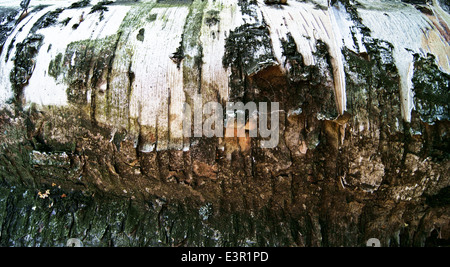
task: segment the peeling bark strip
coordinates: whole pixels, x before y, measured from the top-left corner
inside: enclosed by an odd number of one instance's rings
[[[0,6],[0,135],[0,246],[63,246],[74,237],[87,246],[364,246],[377,239],[381,246],[448,246],[450,239],[449,172],[450,167],[449,78],[450,69],[449,20],[448,5],[438,1],[392,1],[346,0],[326,1],[206,0],[95,1],[84,0],[76,2],[56,1],[48,6],[30,6],[23,17],[16,1]],[[277,146],[260,146],[272,137]]]

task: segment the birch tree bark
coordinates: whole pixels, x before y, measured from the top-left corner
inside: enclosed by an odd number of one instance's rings
[[[78,238],[87,246],[364,246],[370,238],[377,238],[382,246],[448,246],[450,238],[449,173],[449,110],[450,52],[449,7],[445,1],[378,1],[326,0],[288,1],[239,0],[32,1],[25,13],[16,1],[0,1],[0,246],[64,246],[69,238]],[[273,148],[261,147],[262,136],[250,137],[250,129],[262,126],[246,120],[245,137],[183,136],[183,121],[196,119],[186,115],[185,108],[214,101],[225,108],[228,102],[278,103],[279,127],[277,145]],[[233,125],[224,125],[224,129],[240,130]],[[209,117],[201,114],[202,124]]]

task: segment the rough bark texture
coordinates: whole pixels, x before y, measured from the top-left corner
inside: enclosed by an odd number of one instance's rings
[[[341,112],[337,98],[336,53],[327,42],[317,40],[310,56],[300,53],[298,41],[290,33],[274,42],[268,17],[259,18],[265,8],[289,10],[294,4],[265,6],[264,1],[232,1],[236,10],[226,5],[229,1],[179,1],[151,1],[143,3],[124,3],[142,11],[131,10],[115,34],[96,39],[71,42],[47,64],[48,76],[66,87],[67,104],[43,105],[26,100],[26,93],[38,68],[38,55],[52,50],[39,30],[54,25],[76,29],[84,26],[59,15],[70,9],[84,8],[101,21],[109,21],[108,8],[113,9],[114,3],[81,1],[45,14],[33,24],[26,38],[15,44],[13,35],[4,40],[14,29],[12,22],[18,9],[0,7],[2,46],[1,59],[14,60],[8,78],[13,93],[0,109],[0,246],[64,246],[69,238],[79,238],[85,246],[364,246],[369,238],[378,238],[383,246],[450,246],[450,232],[449,75],[432,54],[414,54],[412,84],[415,107],[408,122],[402,112],[401,76],[395,61],[393,44],[373,37],[357,12],[361,6],[353,1],[336,1],[353,20],[353,30],[363,36],[352,49],[344,45],[341,51],[344,64],[346,110]],[[148,26],[166,15],[171,18],[177,14],[162,10],[176,10],[187,18],[181,34],[169,42],[178,48],[167,52],[164,59],[183,84],[184,101],[191,103],[194,93],[202,93],[203,101],[280,102],[280,141],[276,148],[266,149],[259,146],[260,138],[175,138],[174,88],[168,88],[166,111],[151,111],[155,125],[146,116],[146,107],[131,105],[144,76],[134,66],[140,62],[132,53],[139,53],[134,44],[145,45],[152,32]],[[224,33],[218,26],[230,21],[214,3],[228,12],[238,12],[247,19]],[[299,1],[325,14],[327,1]],[[405,1],[404,8],[430,8],[420,1]],[[217,61],[224,70],[225,82],[213,75]],[[223,50],[223,55],[214,55],[207,40]],[[38,6],[30,14],[42,11]]]

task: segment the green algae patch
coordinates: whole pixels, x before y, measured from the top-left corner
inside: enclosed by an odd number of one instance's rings
[[[69,85],[67,92],[69,102],[77,104],[86,104],[87,100],[86,96],[89,89],[97,87],[103,80],[113,56],[117,39],[117,35],[113,35],[102,39],[85,40],[74,42],[68,45],[64,55],[60,53],[50,62],[48,71],[49,75],[57,79],[61,77],[65,83]]]
[[[119,27],[118,32],[128,33],[135,29],[141,28],[147,23],[155,21],[157,18],[157,14],[151,13],[152,9],[156,6],[156,2],[147,2],[145,3],[141,3],[133,5],[127,14]]]
[[[156,7],[173,7],[190,5],[196,0],[157,0],[156,3]]]
[[[67,85],[66,91],[68,102],[82,109],[90,115],[92,123],[96,124],[98,118],[105,118],[113,107],[114,103],[108,100],[110,93],[110,85],[112,66],[115,57],[115,53],[121,34],[116,34],[100,39],[76,41],[69,44],[64,53],[59,53],[54,59],[50,61],[48,68],[48,74],[52,77],[59,83],[63,83]]]
[[[192,4],[189,8],[189,12],[186,21],[183,32],[183,45],[186,47],[191,46],[189,47],[194,47],[200,44],[199,39],[203,20],[204,14],[204,10],[206,6],[207,2],[196,0]]]
[[[192,106],[191,94],[192,96],[195,92],[200,93],[202,89],[201,82],[203,59],[203,48],[200,39],[202,25],[205,14],[205,9],[207,5],[207,2],[196,0],[189,6],[189,10],[183,30],[182,39],[180,43],[180,46],[175,53],[182,51],[183,60],[182,64],[183,70],[183,82],[185,89],[186,102]]]
[[[51,61],[48,68],[48,74],[52,77],[56,79],[61,72],[62,70],[62,62],[64,54],[60,53],[54,58],[56,59],[51,60]]]

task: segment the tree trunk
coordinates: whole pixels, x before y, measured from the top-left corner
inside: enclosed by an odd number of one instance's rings
[[[377,238],[382,246],[446,246],[450,245],[449,113],[450,53],[449,6],[443,1],[298,1],[188,0],[94,1],[84,0],[79,2],[55,1],[32,1],[26,13],[13,1],[0,7],[0,152],[0,246],[65,246],[70,238],[77,238],[86,246],[365,246],[370,238]],[[229,123],[240,112],[225,112],[229,102],[256,103],[257,120],[248,117],[244,125]],[[207,102],[222,108],[218,117],[208,116]],[[224,118],[214,122],[215,137],[204,136],[211,118]],[[271,136],[262,135],[263,119],[268,113]],[[272,147],[262,146],[272,136],[278,142]],[[242,128],[245,135],[229,137],[222,132],[238,133]],[[203,135],[196,135],[197,125],[203,126]],[[263,112],[264,102],[271,111]]]

